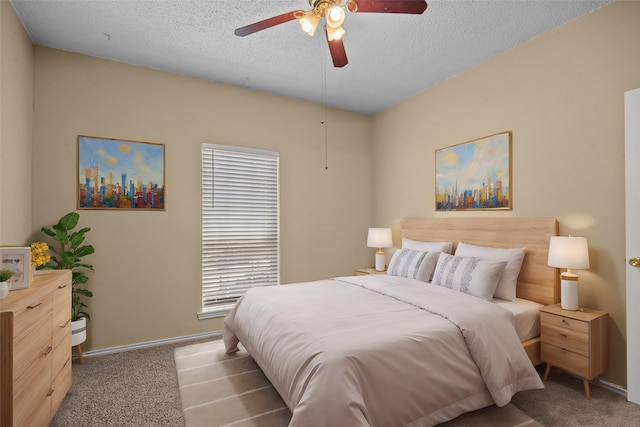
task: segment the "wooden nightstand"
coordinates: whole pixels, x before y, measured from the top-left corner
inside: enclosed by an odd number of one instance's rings
[[[552,366],[568,371],[583,378],[585,392],[587,399],[590,399],[590,391],[589,380],[593,380],[599,386],[599,376],[608,368],[608,322],[609,314],[603,311],[586,309],[581,309],[576,311],[562,310],[560,303],[541,308],[541,360],[547,364],[543,380],[547,380]]]
[[[379,274],[386,275],[387,271],[386,270],[382,271],[377,271],[375,268],[372,267],[368,268],[359,268],[355,270],[355,274],[356,276],[367,275],[375,275]]]

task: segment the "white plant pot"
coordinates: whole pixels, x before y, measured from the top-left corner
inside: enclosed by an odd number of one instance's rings
[[[4,282],[0,282],[0,300],[6,298],[8,295],[9,291],[8,282],[6,281],[2,281]]]
[[[80,318],[79,320],[71,322],[72,332],[72,346],[76,346],[82,343],[86,340],[86,318]]]

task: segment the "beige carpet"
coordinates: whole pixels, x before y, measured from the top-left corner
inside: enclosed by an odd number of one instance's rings
[[[248,353],[244,349],[232,355],[225,354],[221,339],[177,348],[174,353],[180,392],[186,427],[286,427],[291,417],[290,412],[278,394]],[[440,426],[455,427],[471,426],[484,427],[538,427],[542,426],[511,404],[502,408],[490,407],[463,415]]]

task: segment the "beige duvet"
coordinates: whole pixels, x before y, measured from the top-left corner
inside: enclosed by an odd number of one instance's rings
[[[444,288],[409,279],[380,275],[347,277],[285,286],[253,288],[241,299],[225,319],[224,341],[228,352],[235,351],[239,340],[264,371],[293,413],[290,426],[312,427],[319,426],[429,426],[452,419],[461,414],[493,404],[504,407],[517,391],[544,387],[514,331],[512,313],[490,302]]]

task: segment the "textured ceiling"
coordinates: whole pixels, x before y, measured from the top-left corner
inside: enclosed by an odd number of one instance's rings
[[[431,0],[425,13],[421,15],[346,13],[344,43],[349,62],[345,68],[333,68],[323,32],[318,30],[313,38],[305,34],[295,20],[245,37],[234,36],[234,29],[272,16],[299,9],[309,10],[308,0],[174,0],[105,0],[59,1],[10,0],[34,44],[95,56],[303,100],[367,114],[379,111],[515,46],[607,4],[613,0]]]

